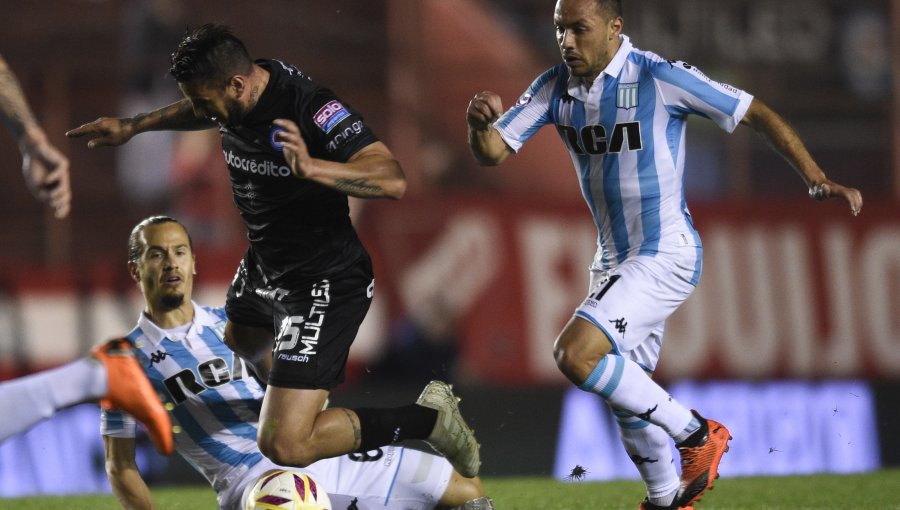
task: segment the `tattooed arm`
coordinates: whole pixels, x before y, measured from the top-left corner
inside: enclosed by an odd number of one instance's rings
[[[69,161],[57,148],[50,143],[44,131],[38,123],[28,104],[17,78],[9,68],[5,60],[0,55],[0,119],[17,141],[23,157],[23,173],[28,187],[37,199],[49,204],[57,218],[62,218],[68,215],[71,202],[71,192],[69,176]]]
[[[361,198],[385,198],[400,199],[406,191],[406,179],[401,167],[389,149],[381,142],[372,143],[359,151],[346,163],[334,162],[311,157],[295,123],[288,120],[278,119],[273,123],[284,129],[277,134],[279,141],[284,144],[284,155],[294,174],[298,178],[311,180],[333,188],[349,196]]]
[[[150,112],[138,114],[130,118],[113,118],[103,117],[67,132],[66,136],[73,138],[85,136],[91,137],[87,145],[91,148],[102,146],[114,146],[123,144],[139,133],[147,131],[170,130],[198,130],[207,129],[217,126],[214,122],[196,115],[190,101],[186,98],[169,105]]]

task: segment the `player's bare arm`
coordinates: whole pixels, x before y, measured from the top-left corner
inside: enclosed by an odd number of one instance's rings
[[[213,121],[196,115],[191,102],[187,98],[150,112],[141,113],[129,118],[115,118],[103,117],[66,132],[67,137],[74,138],[86,136],[90,138],[87,144],[90,149],[101,146],[116,146],[126,143],[137,134],[148,131],[171,130],[196,130],[207,129],[217,126]]]
[[[842,198],[847,201],[852,214],[857,215],[860,211],[863,204],[861,193],[856,189],[843,186],[828,179],[826,175],[814,160],[793,128],[779,115],[758,99],[754,99],[742,121],[756,131],[799,173],[809,189],[810,196],[817,200],[824,200],[830,198]]]
[[[492,125],[503,112],[502,102],[500,96],[493,92],[485,91],[477,94],[469,103],[466,114],[468,129],[468,139],[471,151],[477,162],[482,166],[491,166],[498,165],[513,153],[503,140],[499,133]]]
[[[149,488],[142,478],[135,461],[135,440],[131,438],[115,438],[108,436],[104,436],[104,442],[106,453],[106,460],[105,465],[112,490],[123,507],[128,510],[151,510],[155,508]]]
[[[29,106],[17,78],[0,55],[0,118],[18,142],[23,158],[23,172],[28,188],[37,199],[50,205],[58,219],[68,215],[71,202],[71,190],[69,176],[69,160],[50,143],[45,133],[38,123]]]
[[[406,191],[406,178],[399,163],[388,148],[381,142],[375,142],[360,150],[346,163],[334,162],[311,157],[296,123],[285,119],[278,119],[273,122],[284,130],[277,134],[278,139],[283,145],[284,155],[296,177],[311,180],[333,188],[349,196],[360,198],[383,198],[400,199]]]

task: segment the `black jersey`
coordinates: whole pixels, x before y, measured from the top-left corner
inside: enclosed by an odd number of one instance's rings
[[[258,64],[270,73],[268,84],[256,104],[238,125],[221,127],[223,153],[231,177],[234,200],[247,227],[251,254],[268,279],[306,280],[336,273],[367,254],[350,222],[347,196],[326,186],[294,176],[274,136],[278,128],[271,122],[279,117],[296,122],[311,157],[345,163],[359,150],[379,140],[364,123],[361,115],[336,97],[332,91],[316,83],[296,69],[277,60],[256,60]]]

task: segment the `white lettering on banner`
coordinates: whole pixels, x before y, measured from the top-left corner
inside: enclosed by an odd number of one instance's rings
[[[776,228],[752,225],[737,228],[719,223],[704,228],[704,272],[698,289],[667,323],[661,375],[677,378],[701,375],[713,358],[722,362],[724,375],[755,377],[778,376],[798,377],[863,375],[865,355],[886,375],[900,374],[900,317],[896,275],[900,269],[900,230],[892,226],[873,231],[854,241],[849,227],[834,226],[823,229],[816,245],[811,245],[807,229],[790,223]],[[524,316],[532,371],[539,380],[554,381],[560,377],[548,350],[574,306],[567,301],[578,300],[586,290],[586,264],[575,271],[574,280],[560,273],[561,264],[592,252],[572,236],[592,239],[590,222],[583,222],[583,233],[573,224],[532,217],[519,223],[519,238],[525,293]],[[811,263],[815,254],[821,264]]]
[[[816,288],[810,261],[811,252],[805,232],[799,227],[786,227],[765,232],[758,227],[739,229],[719,225],[704,230],[704,273],[696,292],[667,322],[661,374],[671,377],[695,376],[705,354],[721,350],[721,360],[728,368],[725,374],[741,376],[773,376],[778,371],[793,377],[820,375],[840,376],[859,375],[862,367],[861,348],[865,335],[858,327],[858,311],[854,307],[854,295],[875,292],[887,282],[873,280],[860,290],[861,282],[853,276],[857,264],[849,257],[853,243],[846,228],[826,228],[821,239],[824,281]],[[900,366],[899,362],[884,367],[886,373],[898,373]]]
[[[779,313],[790,318],[784,326],[783,331],[787,338],[791,339],[787,344],[786,361],[790,372],[796,377],[810,377],[815,375],[815,339],[813,335],[815,323],[815,308],[808,305],[814,302],[812,287],[813,276],[809,262],[811,254],[808,249],[808,244],[804,242],[804,233],[801,227],[787,227],[782,240],[782,261],[778,265],[781,270],[777,278],[781,285],[781,291],[785,297]]]
[[[495,218],[485,213],[469,212],[451,217],[441,234],[400,278],[400,291],[406,311],[417,317],[426,317],[437,311],[455,318],[469,309],[491,283],[499,270],[500,262],[504,256],[501,230]]]
[[[859,373],[861,368],[861,348],[862,332],[858,326],[858,317],[854,305],[854,295],[867,293],[857,287],[862,283],[854,274],[858,268],[850,254],[854,244],[849,231],[843,227],[831,227],[824,230],[823,247],[823,276],[825,283],[825,303],[820,303],[821,315],[817,314],[819,318],[827,317],[831,331],[825,331],[820,327],[816,333],[823,338],[817,345],[820,362],[818,368],[829,375],[838,376],[847,376]]]
[[[870,290],[864,297],[864,305],[860,311],[868,328],[867,335],[871,340],[873,360],[876,364],[886,370],[890,370],[894,367],[900,366],[900,297],[900,234],[900,230],[884,228],[873,231],[866,239],[866,244],[859,266],[862,272],[861,278],[864,282],[864,287]]]
[[[773,301],[775,297],[773,271],[779,267],[769,249],[766,242],[777,237],[771,232],[765,232],[758,226],[744,233],[740,243],[731,242],[721,235],[712,235],[710,240],[704,242],[704,264],[711,277],[707,283],[713,286],[712,290],[717,298],[711,304],[715,311],[712,316],[719,318],[709,324],[711,336],[718,338],[722,353],[722,360],[736,376],[750,376],[765,372],[777,357],[778,341],[777,315]]]
[[[596,230],[590,221],[576,222],[540,217],[531,217],[520,221],[518,228],[518,239],[524,274],[523,280],[527,342],[532,369],[540,379],[563,379],[554,360],[552,347],[555,339],[574,311],[589,291],[589,270],[596,247]]]

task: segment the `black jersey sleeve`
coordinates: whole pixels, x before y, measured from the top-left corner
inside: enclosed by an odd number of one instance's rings
[[[321,86],[297,113],[310,151],[311,156],[334,161],[345,162],[361,149],[379,140],[365,123],[361,114],[340,99],[332,92]]]

